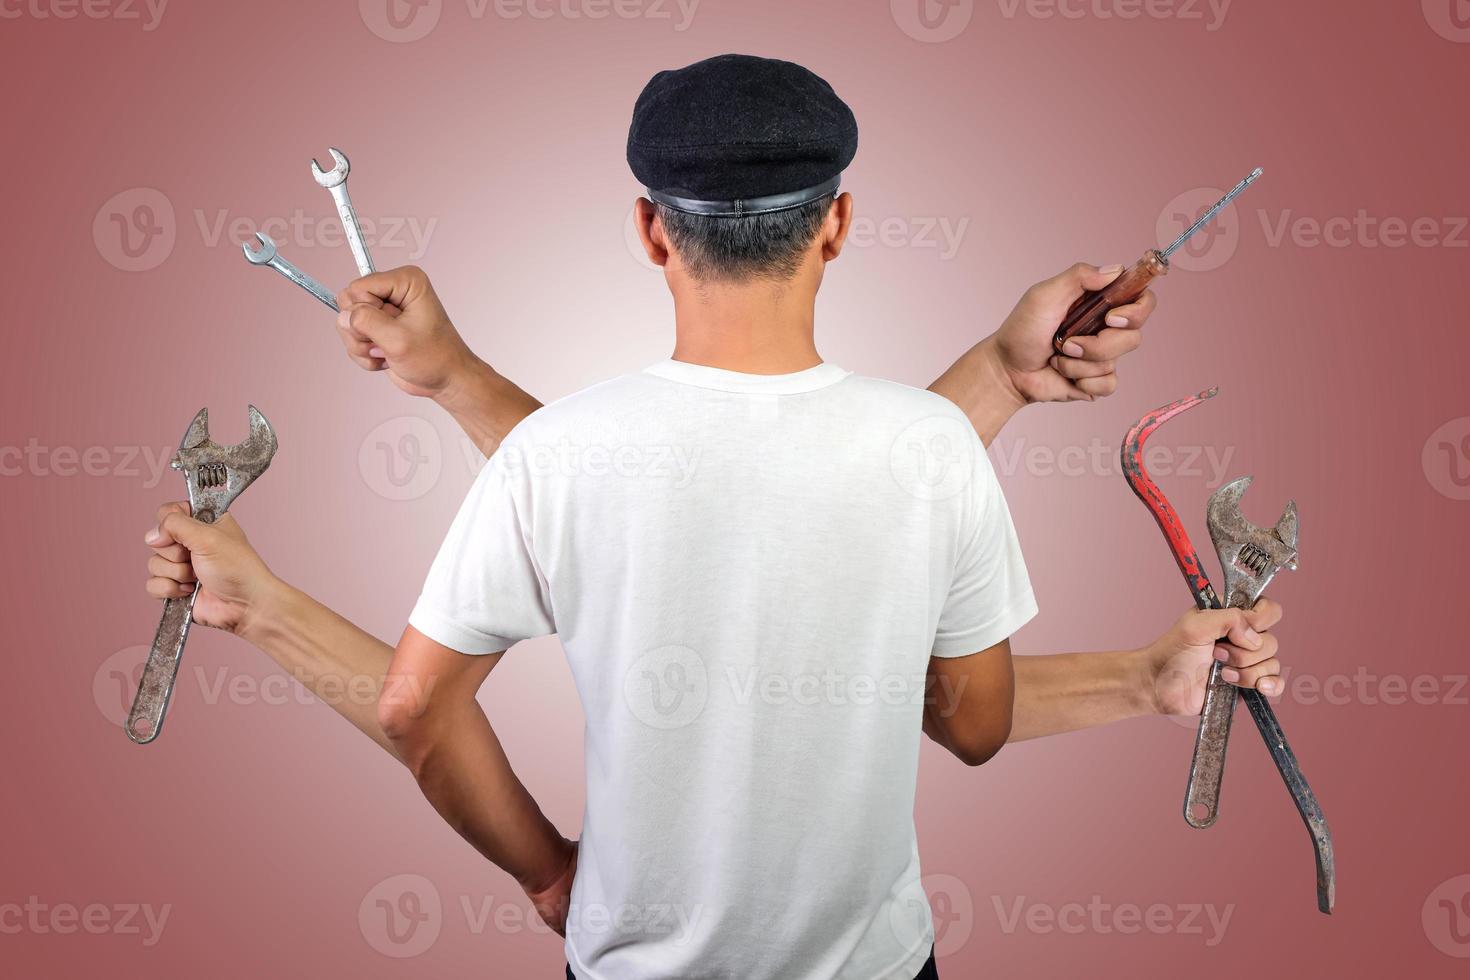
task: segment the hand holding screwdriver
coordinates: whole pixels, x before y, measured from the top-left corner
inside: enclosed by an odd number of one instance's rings
[[[1135,302],[1155,278],[1166,275],[1169,269],[1169,257],[1264,172],[1256,168],[1204,214],[1166,249],[1149,249],[1134,267],[1125,270],[1102,290],[1085,293],[1068,311],[1053,339],[1053,348],[1061,354],[1066,342],[1075,337],[1095,334],[1102,328],[1109,309]]]

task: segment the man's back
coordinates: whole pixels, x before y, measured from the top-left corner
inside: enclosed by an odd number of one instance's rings
[[[1036,611],[1008,514],[983,450],[963,414],[941,397],[823,365],[795,374],[762,377],[673,361],[589,389],[535,413],[512,432],[479,479],[436,562],[411,623],[423,633],[462,652],[495,652],[531,636],[559,633],[586,713],[587,806],[568,928],[568,956],[576,976],[588,980],[654,977],[837,977],[854,980],[913,975],[928,955],[933,932],[921,889],[912,815],[928,658],[974,654],[1008,637]]]

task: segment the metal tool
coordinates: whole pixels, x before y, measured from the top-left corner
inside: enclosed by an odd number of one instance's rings
[[[278,250],[273,240],[262,232],[255,232],[260,248],[253,251],[249,242],[242,244],[243,253],[250,263],[260,266],[269,266],[309,292],[317,299],[334,311],[339,311],[334,295],[322,284],[279,255]]]
[[[330,191],[343,224],[347,239],[360,275],[365,276],[372,274],[375,268],[368,252],[358,219],[347,189],[347,181],[350,171],[350,164],[346,155],[336,148],[330,148],[329,152],[335,165],[331,171],[324,171],[314,158],[311,165],[313,176],[318,183]]]
[[[192,517],[204,523],[214,523],[246,488],[267,469],[276,451],[278,442],[270,425],[254,406],[249,407],[249,437],[238,445],[223,447],[209,438],[207,409],[201,409],[194,417],[171,464],[185,475]],[[172,692],[198,594],[198,588],[187,597],[165,599],[164,609],[125,728],[130,740],[144,745],[158,737]]]
[[[1268,531],[1257,528],[1242,517],[1238,505],[1252,478],[1246,476],[1215,491],[1207,505],[1207,525],[1225,576],[1223,607],[1250,609],[1280,568],[1297,568],[1298,519],[1295,502],[1290,501],[1277,525]],[[1185,804],[1185,819],[1196,828],[1207,828],[1216,822],[1227,747],[1239,688],[1222,677],[1223,664],[1216,662],[1211,667],[1191,768]]]
[[[1199,609],[1251,606],[1279,567],[1295,567],[1298,518],[1292,503],[1272,530],[1257,529],[1240,515],[1238,504],[1251,478],[1234,481],[1212,495],[1208,509],[1210,531],[1220,556],[1227,583],[1226,602],[1221,602],[1177,513],[1144,468],[1143,450],[1147,439],[1161,424],[1215,396],[1217,389],[1212,388],[1146,414],[1126,433],[1121,454],[1123,470],[1130,487],[1148,508],[1162,530]],[[1212,826],[1218,816],[1218,788],[1228,741],[1229,721],[1237,697],[1245,701],[1311,837],[1314,847],[1318,908],[1329,915],[1335,904],[1335,859],[1330,831],[1319,803],[1306,780],[1267,699],[1257,691],[1229,686],[1232,694],[1226,697],[1215,690],[1219,665],[1212,669],[1191,775],[1190,792],[1185,804],[1185,819],[1195,828]],[[1207,801],[1208,812],[1193,812],[1195,787],[1212,765],[1215,796]],[[1213,732],[1218,734],[1220,717],[1224,718],[1223,737],[1206,736],[1206,722],[1215,717]]]
[[[1149,249],[1134,267],[1126,270],[1101,290],[1084,293],[1072,306],[1055,334],[1053,344],[1056,351],[1062,354],[1065,343],[1073,337],[1093,335],[1103,328],[1106,315],[1111,309],[1135,302],[1155,278],[1168,274],[1170,256],[1210,221],[1264,172],[1256,168],[1198,219],[1166,249]]]

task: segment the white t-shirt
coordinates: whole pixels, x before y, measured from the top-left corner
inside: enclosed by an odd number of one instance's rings
[[[984,449],[961,411],[938,395],[823,365],[791,375],[759,376],[670,361],[580,392],[534,413],[512,432],[479,475],[433,566],[410,622],[435,641],[467,654],[497,653],[526,638],[559,633],[585,713],[586,807],[565,952],[578,980],[689,978],[883,980],[912,977],[927,960],[934,932],[920,877],[913,816],[927,659],[970,655],[1007,638],[1037,611],[1008,510]]]

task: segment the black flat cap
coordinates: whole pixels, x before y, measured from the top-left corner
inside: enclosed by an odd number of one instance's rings
[[[678,210],[701,214],[734,215],[765,213],[796,207],[835,191],[842,172],[857,152],[858,128],[852,112],[825,81],[807,69],[790,62],[729,53],[653,76],[635,104],[627,145],[628,164],[654,200]]]

